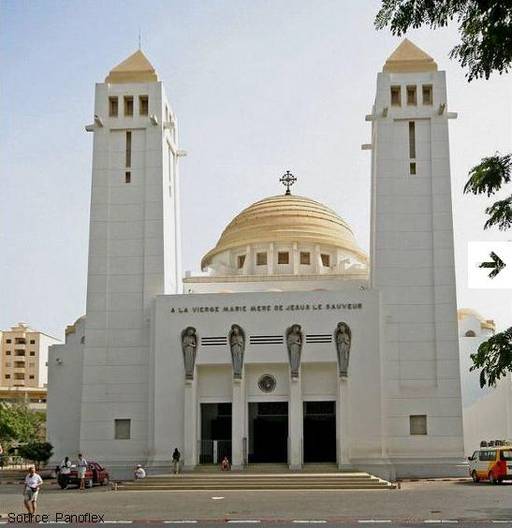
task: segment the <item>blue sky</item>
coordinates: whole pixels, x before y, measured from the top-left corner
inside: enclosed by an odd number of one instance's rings
[[[299,177],[294,191],[330,205],[351,224],[362,247],[368,248],[370,155],[359,146],[369,141],[370,127],[363,119],[372,107],[377,72],[399,42],[386,31],[375,32],[373,21],[379,1],[276,0],[187,1],[3,1],[0,8],[1,32],[0,152],[2,192],[0,254],[0,329],[21,321],[60,337],[65,326],[84,312],[85,301],[92,136],[82,128],[92,120],[94,85],[137,48],[140,27],[144,51],[158,71],[179,121],[181,145],[189,154],[181,163],[184,246],[184,269],[198,270],[201,256],[211,248],[230,219],[252,201],[281,192],[277,179],[288,168]],[[457,41],[456,27],[435,31],[414,31],[408,37],[433,56],[448,76],[449,110],[459,112],[459,119],[450,123],[454,214],[459,306],[472,306],[504,327],[512,321],[510,293],[467,289],[466,247],[469,240],[511,240],[511,233],[482,232],[484,200],[460,194],[469,168],[485,155],[510,149],[512,134],[510,77],[495,76],[489,81],[477,81],[468,85],[458,64],[448,59],[448,52]]]

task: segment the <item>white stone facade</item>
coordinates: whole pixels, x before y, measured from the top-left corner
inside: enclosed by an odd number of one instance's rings
[[[470,309],[458,309],[461,368],[462,396],[464,427],[464,448],[466,456],[470,456],[480,445],[480,441],[503,440],[512,441],[512,377],[510,372],[497,382],[496,387],[480,387],[479,376],[479,371],[470,371],[472,364],[471,355],[477,352],[480,345],[495,333],[495,325],[493,320],[484,319],[477,311]]]
[[[145,73],[135,72],[133,56],[114,70],[125,80],[97,85],[94,134],[89,274],[86,321],[83,348],[70,342],[51,353],[51,385],[48,432],[58,458],[78,448],[89,458],[101,460],[119,475],[141,462],[154,471],[166,470],[173,448],[181,449],[187,470],[227,454],[236,468],[263,461],[283,462],[298,470],[307,462],[331,462],[341,468],[364,469],[385,477],[458,474],[462,471],[462,419],[451,210],[445,73],[431,70],[379,73],[372,122],[372,190],[370,278],[366,259],[345,222],[319,203],[302,197],[270,197],[244,210],[226,229],[216,247],[202,261],[209,274],[186,277],[181,295],[179,211],[177,161],[180,152],[170,131],[176,122],[166,102],[163,89],[145,58],[135,54]],[[230,346],[232,324],[243,330],[245,349],[240,377],[235,375]],[[390,88],[400,84],[403,96],[413,84],[420,96],[415,105],[392,106]],[[134,97],[133,116],[109,116],[110,97]],[[74,435],[62,435],[56,413],[64,418],[70,411],[57,401],[70,399],[80,421],[73,420]],[[293,325],[300,325],[302,349],[297,375],[291,367],[298,349],[287,345]],[[149,115],[139,116],[139,96],[149,97]],[[350,345],[348,376],[341,369],[347,341]],[[68,367],[73,371],[64,384],[55,373]],[[423,85],[430,86],[431,104],[422,104]],[[127,167],[127,131],[131,131],[131,165]],[[336,332],[341,322],[349,327],[343,341]],[[266,254],[266,264],[257,265],[257,252]],[[70,391],[70,381],[82,390]],[[411,144],[411,121],[415,128]]]
[[[382,293],[382,347],[385,400],[383,409],[387,442],[387,452],[397,468],[403,464],[410,466],[404,473],[421,473],[428,464],[426,459],[433,455],[448,465],[455,464],[463,449],[461,400],[459,366],[448,132],[448,119],[454,115],[447,113],[446,81],[444,72],[383,72],[378,74],[376,98],[372,113],[368,118],[372,123],[372,190],[370,284]],[[424,437],[408,436],[406,416],[416,414],[426,415],[428,435]],[[416,94],[415,104],[407,104],[408,87],[414,87]],[[399,104],[392,105],[392,87],[399,87]],[[423,104],[423,87],[430,87],[430,104]]]

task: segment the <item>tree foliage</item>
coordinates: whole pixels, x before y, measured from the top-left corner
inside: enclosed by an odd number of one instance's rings
[[[0,405],[0,442],[5,443],[19,442],[23,443],[41,439],[43,433],[44,419],[44,415],[31,411],[26,404],[17,403],[15,404],[8,404],[3,401]]]
[[[489,197],[493,194],[501,189],[502,185],[511,182],[512,154],[501,156],[497,152],[494,156],[486,157],[477,165],[472,168],[469,173],[469,179],[464,188],[464,193],[472,193],[476,195],[485,193]]]
[[[51,457],[53,453],[53,447],[50,443],[46,442],[31,442],[18,448],[18,454],[26,459],[34,462],[37,468],[39,468],[40,464],[43,463],[45,464]]]
[[[510,71],[512,60],[512,2],[508,0],[383,0],[381,8],[375,18],[375,25],[378,30],[388,26],[394,35],[401,36],[410,29],[428,26],[434,29],[447,26],[452,21],[457,22],[461,41],[450,51],[450,58],[456,59],[467,71],[466,75],[469,81],[482,77],[488,79],[493,71],[502,73]]]
[[[483,158],[481,162],[470,170],[469,178],[464,188],[464,193],[471,193],[476,195],[485,193],[488,197],[494,194],[501,189],[504,184],[510,183],[512,175],[512,154],[502,155],[497,153],[493,156]],[[485,209],[485,213],[489,216],[488,220],[484,223],[484,229],[496,226],[501,230],[506,230],[512,227],[512,195],[502,200],[497,201]]]
[[[480,374],[480,386],[495,386],[498,380],[509,372],[512,372],[512,326],[505,331],[498,333],[488,339],[479,346],[477,353],[470,355],[474,365],[469,370],[481,369]]]

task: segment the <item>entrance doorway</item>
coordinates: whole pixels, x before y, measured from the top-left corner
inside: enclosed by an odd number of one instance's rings
[[[249,441],[248,458],[250,463],[287,463],[288,455],[288,402],[251,402],[248,407],[249,413]]]
[[[231,462],[232,408],[232,403],[201,403],[201,433],[199,462],[202,464],[218,464],[226,455]]]
[[[304,462],[336,462],[336,401],[311,401],[309,402],[304,402],[303,412],[304,420],[304,429],[303,433],[304,441]]]

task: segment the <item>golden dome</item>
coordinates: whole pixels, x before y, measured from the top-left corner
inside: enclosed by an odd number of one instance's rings
[[[360,260],[367,262],[367,256],[358,246],[353,233],[349,225],[333,211],[324,205],[309,198],[292,195],[279,195],[266,198],[251,205],[234,218],[224,230],[215,247],[204,256],[201,262],[201,269],[207,269],[213,257],[227,250],[252,244],[275,242],[317,244],[337,247],[345,250]]]
[[[469,317],[473,317],[477,319],[480,323],[481,329],[486,329],[490,330],[495,331],[496,327],[494,320],[488,319],[484,319],[482,315],[477,311],[473,309],[467,308],[461,308],[457,310],[458,320],[463,320]]]

